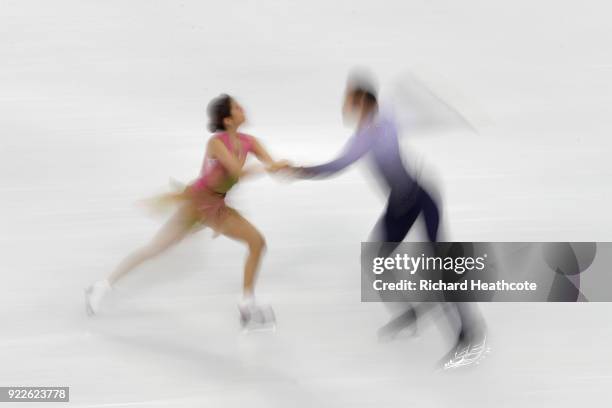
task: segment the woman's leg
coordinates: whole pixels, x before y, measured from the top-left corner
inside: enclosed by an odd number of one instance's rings
[[[247,220],[234,209],[230,209],[227,216],[215,229],[220,233],[230,238],[246,243],[248,245],[249,253],[244,268],[243,292],[245,296],[249,296],[253,294],[257,273],[262,255],[265,249],[265,240],[262,234]]]
[[[133,252],[123,259],[114,271],[106,279],[111,286],[128,273],[146,261],[160,254],[183,239],[191,230],[195,222],[195,219],[186,205],[177,210],[175,214],[167,221],[149,243]]]
[[[144,262],[158,255],[173,245],[177,243],[188,234],[194,225],[196,219],[187,206],[183,206],[170,218],[150,242],[150,243],[128,255],[106,279],[95,283],[86,289],[86,312],[91,315],[98,313],[102,300],[111,289],[111,286],[121,278]]]

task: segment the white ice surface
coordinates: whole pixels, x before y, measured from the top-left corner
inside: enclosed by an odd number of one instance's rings
[[[448,346],[445,328],[425,323],[419,337],[379,345],[374,333],[388,316],[383,305],[359,303],[359,242],[366,239],[384,204],[367,173],[356,168],[333,180],[289,184],[263,178],[239,186],[230,199],[265,235],[269,244],[259,283],[259,296],[274,304],[279,322],[276,334],[239,335],[236,309],[244,247],[204,231],[124,279],[100,316],[90,320],[84,315],[82,288],[107,274],[128,251],[147,241],[164,219],[148,217],[135,201],[166,189],[169,177],[187,181],[198,173],[205,140],[203,106],[220,91],[235,94],[249,110],[249,131],[262,139],[274,154],[301,163],[315,163],[333,157],[349,133],[341,124],[339,108],[345,74],[354,65],[370,66],[387,86],[412,68],[440,95],[466,115],[481,134],[477,136],[454,131],[430,135],[405,134],[407,163],[435,176],[444,196],[445,225],[449,239],[471,241],[611,241],[612,32],[608,2],[512,1],[281,2],[3,1],[0,5],[0,267],[3,275],[0,287],[0,385],[70,385],[72,407],[366,407],[389,406],[448,407],[609,407],[612,382],[609,304],[482,304],[494,353],[478,369],[448,374],[435,372],[432,366]]]

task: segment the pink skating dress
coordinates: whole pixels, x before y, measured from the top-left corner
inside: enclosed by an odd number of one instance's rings
[[[204,159],[200,176],[185,189],[185,196],[192,207],[195,217],[200,221],[205,221],[212,224],[217,224],[222,221],[227,216],[228,210],[225,201],[225,197],[228,191],[238,182],[237,178],[231,176],[219,161],[206,155]],[[231,143],[229,133],[223,132],[211,136],[221,140],[227,148],[240,162],[243,165],[252,149],[253,145],[253,137],[242,133],[237,134],[239,141],[239,147],[237,152]]]

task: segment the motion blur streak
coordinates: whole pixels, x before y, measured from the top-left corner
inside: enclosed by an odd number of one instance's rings
[[[427,162],[420,175],[437,175],[447,235],[458,241],[611,241],[611,212],[612,56],[609,2],[502,1],[372,2],[361,1],[255,2],[2,1],[0,17],[0,204],[0,266],[3,280],[0,290],[0,385],[70,385],[71,406],[238,407],[364,407],[417,405],[421,407],[606,407],[609,396],[612,329],[608,304],[481,304],[493,353],[476,369],[433,372],[432,364],[451,344],[424,320],[418,337],[380,344],[375,333],[388,314],[382,305],[359,303],[359,241],[367,236],[385,204],[355,168],[330,181],[282,183],[268,177],[245,183],[229,198],[266,236],[269,251],[258,282],[260,295],[276,307],[278,332],[239,337],[236,307],[243,260],[238,244],[203,231],[127,278],[105,313],[90,321],[83,311],[82,288],[108,273],[127,250],[148,240],[163,220],[145,217],[135,201],[167,190],[167,179],[190,180],[199,172],[205,141],[205,103],[223,91],[237,95],[252,119],[246,132],[260,137],[275,155],[306,165],[330,160],[350,135],[338,115],[347,72],[353,65],[368,65],[390,91],[410,67],[423,84],[469,121],[479,133],[454,131],[399,137],[407,166]],[[422,228],[415,228],[407,240],[423,239]]]

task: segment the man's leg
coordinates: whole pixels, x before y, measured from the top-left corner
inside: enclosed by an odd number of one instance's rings
[[[405,207],[405,200],[391,193],[388,200],[387,206],[383,215],[377,225],[380,230],[379,234],[381,241],[389,244],[383,245],[378,252],[378,257],[387,257],[392,254],[399,245],[405,238],[419,214],[421,210],[420,203],[416,200],[411,200],[413,204],[408,208]]]
[[[429,193],[420,187],[419,201],[423,214],[426,226],[427,235],[430,242],[437,242],[438,238],[438,233],[440,221],[440,215],[439,206]]]
[[[386,210],[378,223],[378,227],[382,230],[380,235],[383,242],[377,256],[382,257],[387,257],[391,255],[405,238],[412,226],[423,209],[420,194],[420,188],[417,187],[414,195],[405,197],[398,195],[391,194],[389,198]],[[387,307],[395,314],[395,317],[379,330],[379,336],[383,338],[392,338],[404,329],[415,324],[419,315],[423,313],[433,305],[428,303],[420,304],[413,304],[409,302],[386,302]],[[394,281],[399,281],[401,277],[393,276]],[[437,224],[435,228],[437,231]]]

